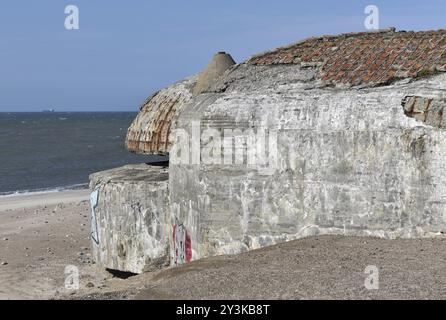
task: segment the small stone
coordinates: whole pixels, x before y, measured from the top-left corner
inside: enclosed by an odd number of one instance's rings
[[[8,264],[8,262],[5,261],[0,264],[3,266],[9,265]]]
[[[9,239],[5,237],[6,238],[3,238],[4,241],[8,241]]]
[[[87,288],[93,288],[94,286],[95,285],[91,282],[88,282],[86,285]]]

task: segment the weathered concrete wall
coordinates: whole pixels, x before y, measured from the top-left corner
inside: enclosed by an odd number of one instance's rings
[[[170,154],[169,184],[155,173],[155,180],[146,171],[130,169],[92,176],[92,188],[99,186],[98,213],[93,212],[94,221],[98,221],[96,259],[109,268],[137,272],[170,259],[172,265],[214,255],[236,253],[310,235],[322,234],[371,235],[385,238],[434,236],[444,233],[446,228],[446,135],[444,118],[446,77],[445,30],[411,33],[389,31],[317,37],[257,56],[222,73],[204,72],[199,76],[206,81],[197,84],[197,75],[162,90],[148,100],[129,130],[126,147],[133,152]]]
[[[185,106],[177,122],[169,172],[170,206],[174,218],[188,233],[192,259],[221,254],[235,253],[309,235],[326,234],[370,235],[384,237],[415,237],[436,235],[446,231],[446,131],[405,116],[403,102],[408,95],[442,99],[446,78],[444,74],[412,82],[402,81],[385,87],[339,89],[327,87],[315,79],[313,69],[296,66],[248,66],[243,64],[238,66],[214,88],[214,93],[201,94]],[[193,140],[194,133],[193,122],[198,122],[202,133],[208,128],[216,129],[222,142],[225,129],[264,131],[276,142],[277,152],[272,148],[269,152],[267,165],[249,165],[246,154],[243,164],[234,164],[235,156],[224,158],[224,145],[212,150],[221,152],[220,161],[210,164],[203,163],[203,153],[199,164],[194,163],[196,151],[192,146],[188,157],[183,158],[185,133]],[[247,133],[234,133],[232,152],[256,150],[256,141],[240,141]]]
[[[168,265],[170,256],[169,237],[172,233],[170,220],[166,222],[168,210],[168,170],[164,167],[156,167],[143,164],[138,165],[127,165],[123,167],[96,173],[90,176],[91,200],[92,205],[91,238],[92,255],[97,264],[105,268],[136,273],[142,272]]]

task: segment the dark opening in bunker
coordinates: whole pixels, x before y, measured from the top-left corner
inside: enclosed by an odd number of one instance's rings
[[[112,275],[117,278],[123,279],[127,279],[129,278],[138,275],[135,273],[122,271],[106,268],[106,271]]]

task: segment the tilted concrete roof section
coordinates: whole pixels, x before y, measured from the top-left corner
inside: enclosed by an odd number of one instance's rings
[[[224,52],[217,52],[213,57],[205,69],[200,74],[188,78],[163,89],[149,97],[142,105],[139,113],[129,128],[126,139],[126,148],[131,152],[142,154],[153,154],[166,155],[170,152],[171,142],[169,138],[172,126],[185,104],[190,101],[193,96],[203,93],[211,87],[235,62],[230,55]]]
[[[371,85],[385,85],[402,78],[414,78],[446,71],[446,30],[415,32],[395,32],[394,27],[390,29],[377,32],[348,33],[335,36],[326,36],[311,38],[297,43],[255,56],[248,60],[249,65],[266,65],[297,64],[303,67],[318,67],[317,78],[331,85],[343,84],[348,86]]]
[[[219,52],[214,55],[212,59],[207,66],[199,76],[198,81],[193,91],[194,96],[202,93],[209,89],[224,73],[227,70],[231,67],[236,64],[232,57],[228,54],[224,52]]]
[[[139,113],[128,129],[127,135],[125,143],[128,150],[135,153],[142,154],[156,154],[165,155],[169,153],[171,142],[169,138],[172,123],[181,111],[183,106],[192,98],[192,90],[197,82],[198,76],[193,76],[186,79],[161,90],[148,98],[141,107]]]

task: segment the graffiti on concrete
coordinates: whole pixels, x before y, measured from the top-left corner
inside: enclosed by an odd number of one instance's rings
[[[183,264],[192,261],[192,252],[191,239],[189,234],[183,224],[175,224],[173,227],[173,244],[174,260],[174,264],[177,265]]]
[[[96,244],[99,244],[99,238],[98,234],[97,221],[96,214],[95,210],[98,204],[99,196],[99,189],[94,190],[90,195],[91,213],[91,237]]]

